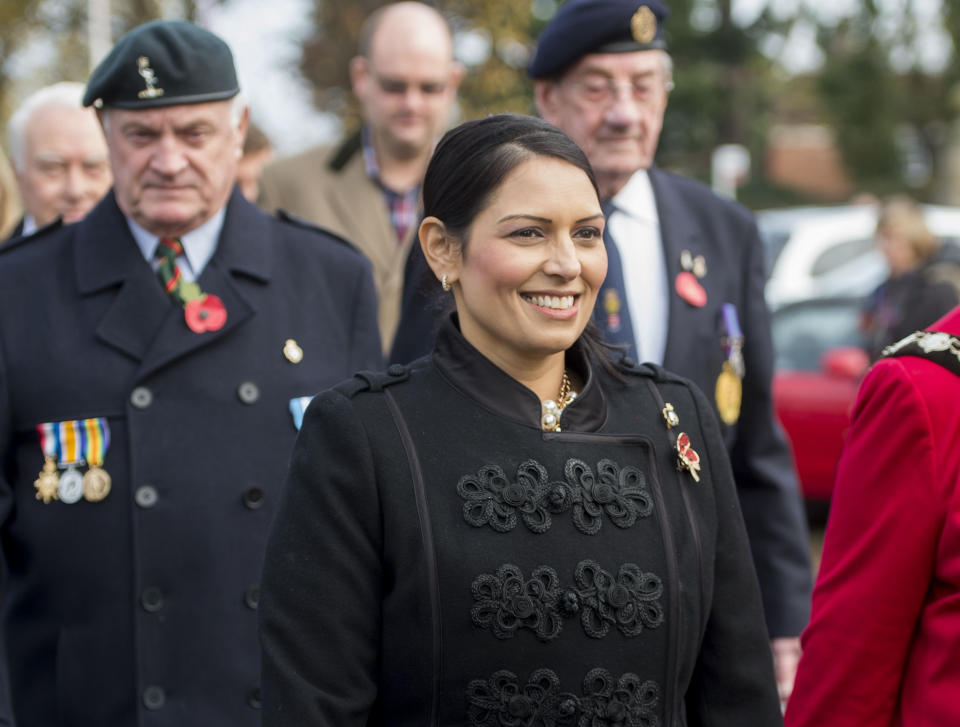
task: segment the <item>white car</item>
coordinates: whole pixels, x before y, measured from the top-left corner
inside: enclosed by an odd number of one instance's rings
[[[886,260],[874,245],[877,211],[875,205],[850,205],[838,207],[811,207],[757,212],[756,217],[766,244],[770,274],[766,287],[766,297],[771,309],[805,299],[838,296],[865,296],[877,287],[888,275]],[[924,205],[926,220],[931,232],[948,243],[956,243],[960,238],[960,208]]]

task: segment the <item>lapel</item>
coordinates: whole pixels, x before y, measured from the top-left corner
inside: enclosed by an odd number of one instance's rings
[[[370,259],[375,271],[391,270],[395,265],[398,247],[395,234],[383,196],[378,188],[366,175],[362,151],[356,151],[339,173],[340,181],[332,185],[330,191],[330,204],[339,219],[347,221],[345,236]]]
[[[91,294],[119,284],[120,288],[96,328],[97,337],[141,362],[137,379],[142,379],[166,364],[228,335],[251,317],[255,309],[244,289],[250,279],[266,283],[270,277],[273,256],[268,237],[267,216],[260,214],[235,191],[229,201],[217,249],[198,280],[203,291],[220,297],[229,315],[221,330],[196,334],[186,326],[181,308],[174,306],[163,292],[154,272],[141,254],[111,193],[80,225],[74,252],[80,294]]]
[[[695,344],[698,337],[695,333],[698,314],[702,315],[702,311],[683,300],[675,290],[674,281],[681,271],[679,259],[682,249],[698,249],[696,241],[700,236],[700,231],[681,194],[668,175],[652,165],[648,171],[655,198],[666,267],[669,303],[668,307],[667,338],[664,356],[664,367],[670,369],[674,363],[696,355]]]
[[[111,191],[77,226],[73,255],[78,291],[82,296],[89,296],[109,288],[118,288],[110,304],[95,328],[95,334],[100,340],[138,360],[143,358],[161,324],[171,309],[169,300],[162,290],[150,266],[143,257],[133,238]]]

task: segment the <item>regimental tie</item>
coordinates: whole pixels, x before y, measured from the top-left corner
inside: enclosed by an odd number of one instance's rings
[[[204,293],[196,283],[185,280],[176,262],[179,255],[185,254],[181,240],[174,238],[161,238],[158,243],[155,253],[155,258],[158,264],[157,273],[164,290],[176,304],[183,307],[185,320],[189,328],[196,333],[219,330],[226,323],[227,311],[218,296]]]

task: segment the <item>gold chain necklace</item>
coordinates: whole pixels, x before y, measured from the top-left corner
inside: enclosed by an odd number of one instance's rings
[[[564,371],[558,396],[556,401],[552,400],[547,400],[542,403],[542,412],[541,423],[543,431],[553,431],[560,432],[560,418],[564,409],[576,398],[577,393],[571,390],[571,381],[566,371]]]

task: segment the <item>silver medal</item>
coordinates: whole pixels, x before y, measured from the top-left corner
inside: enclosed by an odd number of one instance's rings
[[[73,504],[80,500],[83,496],[83,480],[79,471],[73,467],[69,467],[60,477],[58,487],[58,496],[61,501],[68,504]]]

